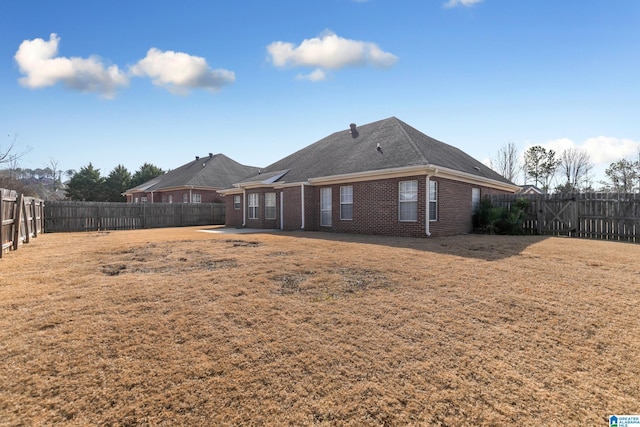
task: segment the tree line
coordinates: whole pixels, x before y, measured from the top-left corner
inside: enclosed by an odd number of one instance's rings
[[[127,200],[123,193],[127,190],[133,188],[165,173],[161,168],[149,163],[144,163],[136,172],[132,174],[122,165],[117,166],[105,177],[100,175],[100,170],[93,167],[92,162],[83,167],[76,173],[72,175],[70,179],[66,184],[66,197],[72,200],[85,201],[98,201],[123,202]]]
[[[568,193],[601,191],[606,192],[640,192],[640,148],[636,159],[622,158],[611,163],[605,171],[606,179],[593,183],[593,165],[590,156],[586,151],[574,148],[565,149],[559,155],[552,149],[547,149],[541,146],[534,146],[527,149],[521,157],[514,143],[508,142],[500,148],[495,156],[490,159],[490,167],[512,182],[520,181],[527,185],[534,185],[544,192]]]

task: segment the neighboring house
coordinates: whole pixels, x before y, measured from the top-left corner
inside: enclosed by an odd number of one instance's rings
[[[226,188],[246,176],[255,174],[260,170],[256,167],[243,165],[222,154],[210,154],[206,157],[200,157],[196,156],[194,160],[125,192],[128,203],[203,203],[222,202],[221,195],[216,191]]]
[[[519,194],[531,195],[544,194],[544,192],[540,189],[534,185],[521,185],[519,190],[518,193]]]
[[[431,138],[393,116],[387,119],[337,132],[272,164],[255,175],[237,182],[231,187],[219,192],[225,196],[226,226],[292,230],[323,230],[340,232],[405,236],[449,235],[470,232],[472,228],[472,215],[482,196],[491,194],[514,193],[520,188],[478,161],[456,148]]]

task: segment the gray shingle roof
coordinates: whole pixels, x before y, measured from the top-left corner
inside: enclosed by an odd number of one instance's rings
[[[222,154],[217,154],[198,158],[164,174],[127,191],[127,192],[140,191],[157,191],[170,188],[189,187],[208,187],[214,189],[221,189],[229,187],[243,178],[257,173],[260,168],[243,165]]]
[[[266,176],[277,171],[289,171],[278,181],[295,182],[304,182],[311,178],[323,177],[396,168],[410,166],[433,165],[451,169],[484,178],[510,184],[512,183],[488,167],[457,148],[429,137],[395,117],[386,119],[357,127],[357,136],[353,136],[349,128],[334,133],[268,166],[261,171],[262,176]],[[243,182],[260,181],[260,175],[243,180]]]

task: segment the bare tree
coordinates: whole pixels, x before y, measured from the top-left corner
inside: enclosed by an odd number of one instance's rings
[[[58,187],[59,183],[58,172],[58,167],[59,161],[52,158],[50,158],[49,163],[49,167],[52,171],[52,175],[54,187],[55,191]]]
[[[0,145],[0,164],[7,163],[13,166],[17,166],[17,160],[21,158],[32,150],[28,147],[18,153],[17,149],[19,144],[17,135],[12,136],[8,135],[9,140],[8,144],[4,146]]]
[[[563,190],[573,192],[582,190],[590,186],[591,182],[591,178],[590,174],[593,168],[593,164],[590,159],[590,155],[585,151],[578,150],[570,147],[562,152],[558,161],[558,167],[565,179],[565,183],[561,186]]]
[[[498,152],[494,158],[490,159],[490,167],[504,177],[513,183],[518,177],[518,172],[520,168],[518,164],[518,150],[514,142],[508,142],[499,149]]]

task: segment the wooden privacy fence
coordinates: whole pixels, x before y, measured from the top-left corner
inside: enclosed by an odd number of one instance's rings
[[[640,193],[577,193],[573,194],[514,195],[494,195],[490,197],[493,204],[508,208],[515,200],[523,198],[529,200],[530,204],[524,226],[524,232],[533,234],[562,235],[585,238],[623,241],[640,243]]]
[[[128,230],[135,229],[224,224],[225,218],[224,203],[192,204],[142,203],[135,204],[130,203],[65,201],[49,201],[45,207],[45,232],[95,231],[104,230]]]
[[[27,197],[12,190],[0,189],[0,241],[1,245],[0,254],[0,259],[6,250],[18,250],[20,243],[28,243],[32,237],[36,237],[43,231],[44,209],[44,201],[31,197]]]

